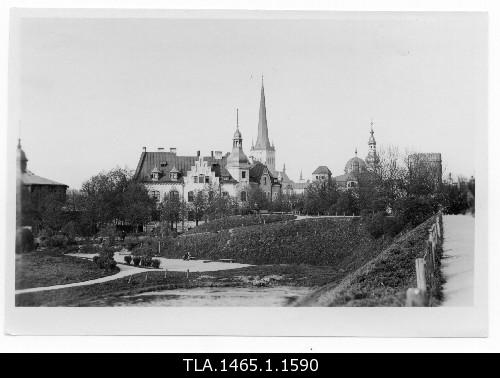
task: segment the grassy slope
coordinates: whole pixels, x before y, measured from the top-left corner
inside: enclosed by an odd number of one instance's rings
[[[55,250],[48,250],[41,252],[35,252],[16,255],[15,289],[21,289],[57,285],[84,281],[114,274],[119,270],[107,271],[100,269],[91,261],[64,255],[61,251]]]
[[[187,251],[200,258],[214,260],[228,258],[232,258],[241,263],[258,264],[296,264],[327,265],[336,266],[343,269],[357,268],[370,259],[376,256],[382,249],[383,239],[374,240],[366,231],[360,220],[323,218],[324,219],[309,219],[236,228],[231,232],[227,230],[217,233],[194,235],[184,238],[177,238],[163,248],[162,254],[166,257],[173,258],[181,258]]]
[[[398,238],[378,256],[344,279],[338,285],[333,282],[318,290],[302,300],[299,305],[312,306],[405,306],[406,290],[411,287],[416,287],[415,258],[422,257],[425,252],[427,236],[427,230],[434,218],[432,218]],[[441,298],[441,290],[444,279],[439,275],[437,288],[433,295],[434,305],[438,305]]]
[[[166,278],[164,272],[148,272],[146,281],[146,273],[135,274],[130,281],[128,277],[104,283],[86,286],[16,295],[16,306],[106,306],[107,299],[111,301],[114,297],[168,289],[223,286],[228,287],[236,287],[261,286],[280,286],[284,285],[308,287],[318,287],[334,280],[338,282],[344,277],[345,273],[340,272],[337,268],[326,266],[288,265],[263,265],[223,271],[190,273],[188,280],[184,272],[167,272]],[[259,282],[259,279],[272,275],[278,275],[280,279]]]

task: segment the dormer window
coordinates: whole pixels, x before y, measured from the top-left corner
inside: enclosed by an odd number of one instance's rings
[[[165,161],[164,161],[160,163],[161,168],[162,167],[166,167],[167,166],[167,162]]]
[[[177,170],[175,166],[174,166],[170,172],[169,176],[171,180],[176,181],[177,181],[180,172]]]
[[[151,179],[154,181],[158,181],[160,177],[160,172],[156,166],[155,166],[151,172]]]

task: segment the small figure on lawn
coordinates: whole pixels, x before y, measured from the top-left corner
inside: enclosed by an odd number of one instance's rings
[[[190,252],[188,252],[184,254],[183,259],[184,260],[190,261],[189,260],[191,259],[191,255]]]

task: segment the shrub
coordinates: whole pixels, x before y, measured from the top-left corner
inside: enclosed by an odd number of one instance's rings
[[[153,259],[149,256],[141,256],[140,259],[140,265],[146,267],[150,267],[152,264]]]
[[[63,226],[61,230],[62,234],[63,234],[68,238],[69,242],[73,242],[75,239],[77,232],[77,226],[75,222],[74,221],[70,221]]]
[[[100,269],[111,270],[113,270],[116,266],[116,262],[114,259],[114,251],[107,249],[102,250],[99,254],[100,255],[94,256],[93,261],[97,264]]]
[[[384,235],[385,213],[383,212],[378,212],[372,215],[365,216],[363,220],[365,224],[366,228],[370,235],[376,239]]]
[[[152,262],[152,267],[157,269],[159,268],[161,263],[160,260],[156,259],[153,259]]]
[[[141,259],[139,256],[134,256],[132,260],[135,267],[136,265],[136,267],[139,266]]]
[[[100,229],[99,235],[104,238],[105,241],[107,246],[112,246],[115,244],[116,234],[117,234],[116,230],[116,226],[111,224],[104,227],[101,231]]]
[[[15,249],[16,253],[21,253],[33,251],[35,248],[34,238],[32,232],[29,228],[26,228],[22,227],[24,228],[19,228],[16,233],[16,247]]]
[[[127,254],[124,258],[124,261],[128,264],[126,265],[130,265],[132,261],[132,256],[128,255]]]
[[[296,215],[283,214],[257,215],[236,216],[232,216],[213,220],[208,223],[202,224],[186,232],[188,234],[192,234],[208,232],[218,232],[224,230],[240,227],[279,222],[296,219]]]
[[[57,234],[50,237],[48,244],[50,247],[54,247],[58,248],[61,247],[65,247],[68,245],[68,241],[69,241],[68,237],[62,234]]]

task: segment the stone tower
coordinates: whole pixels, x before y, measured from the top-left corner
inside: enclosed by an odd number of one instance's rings
[[[254,146],[253,143],[250,151],[253,161],[258,161],[266,165],[271,172],[275,173],[275,149],[274,144],[272,145],[269,140],[268,131],[266,108],[264,86],[262,77],[261,93],[259,113],[258,132],[257,140]]]
[[[226,167],[229,172],[234,179],[243,184],[249,184],[249,171],[250,165],[249,161],[247,157],[243,151],[242,142],[242,135],[239,129],[239,113],[237,108],[237,117],[236,124],[237,128],[233,136],[233,146],[231,154],[227,157],[227,163]]]

